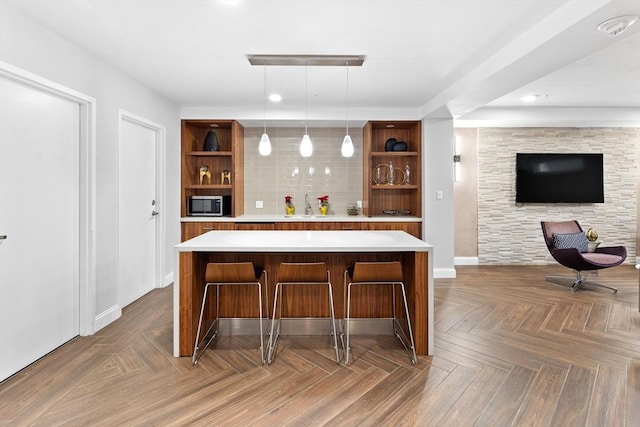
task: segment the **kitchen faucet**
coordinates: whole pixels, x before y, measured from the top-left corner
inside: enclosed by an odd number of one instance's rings
[[[305,215],[307,215],[307,216],[312,214],[312,208],[310,203],[308,199],[308,193],[306,193],[305,196]]]

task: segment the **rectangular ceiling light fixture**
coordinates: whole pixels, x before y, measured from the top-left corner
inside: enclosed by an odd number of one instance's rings
[[[249,54],[247,57],[251,65],[258,66],[266,65],[271,66],[345,66],[362,66],[365,59],[365,55],[253,55]]]

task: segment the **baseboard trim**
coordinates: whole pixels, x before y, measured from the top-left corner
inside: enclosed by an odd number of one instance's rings
[[[105,327],[119,318],[122,314],[122,310],[119,305],[115,305],[100,314],[95,317],[95,329],[94,333]]]
[[[456,272],[455,268],[434,268],[433,271],[433,275],[435,279],[444,278],[456,278]]]
[[[165,276],[163,283],[163,287],[165,287],[171,285],[174,281],[174,272],[172,271]]]
[[[478,257],[454,257],[454,265],[472,265],[476,266],[480,263]]]
[[[328,319],[320,318],[287,318],[282,320],[281,331],[281,335],[286,336],[298,336],[331,335],[330,323]],[[377,335],[393,335],[393,319],[389,318],[352,318],[350,324],[350,334]],[[220,318],[219,331],[221,335],[259,335],[259,319],[229,318]],[[336,327],[339,332],[344,330],[344,319],[336,319]],[[270,320],[265,320],[263,324],[263,332],[266,336],[270,330]]]

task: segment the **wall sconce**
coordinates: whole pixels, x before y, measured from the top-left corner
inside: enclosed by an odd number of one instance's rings
[[[454,166],[454,182],[461,182],[461,164],[460,145],[461,145],[460,141],[460,137],[456,135],[454,139],[454,154],[453,158]]]

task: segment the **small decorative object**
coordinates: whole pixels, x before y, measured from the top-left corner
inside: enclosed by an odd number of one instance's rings
[[[373,178],[374,184],[378,185],[386,183],[386,177],[383,169],[380,164],[374,168]]]
[[[204,179],[206,176],[207,180],[207,184],[211,184],[211,173],[208,166],[206,165],[202,165],[199,170],[199,181],[200,185],[204,185]]]
[[[320,215],[326,215],[328,211],[329,205],[329,201],[328,203],[329,196],[327,195],[323,195],[325,196],[318,197],[318,202]]]
[[[410,184],[410,179],[411,181],[410,175],[411,177],[411,171],[409,163],[407,162],[405,166],[404,173],[405,175],[404,184]]]
[[[220,151],[220,146],[218,134],[217,130],[209,130],[206,136],[203,147],[203,151]]]
[[[286,196],[285,197],[285,211],[287,216],[291,216],[295,215],[295,206],[292,201],[292,196],[288,195]]]
[[[407,143],[405,142],[399,141],[399,142],[394,143],[392,151],[400,152],[407,151]]]
[[[391,160],[389,163],[388,176],[387,181],[389,185],[394,185],[395,181],[394,170],[393,162]]]
[[[411,210],[383,210],[383,213],[388,215],[397,216],[409,215],[410,211]]]
[[[395,138],[388,138],[385,144],[385,150],[386,152],[393,151],[393,148],[397,141]]]
[[[598,234],[595,229],[591,228],[589,228],[585,234],[588,241],[588,252],[595,252],[595,251],[600,244],[601,242],[597,241],[598,237]]]
[[[405,172],[403,172],[402,168],[391,168],[392,164],[379,164],[373,168],[372,173],[372,179],[375,185],[403,185],[406,181]],[[392,180],[389,178],[393,176]]]
[[[224,185],[225,185],[225,180],[228,185],[231,185],[231,174],[229,170],[223,170],[221,174],[221,184]]]
[[[355,203],[351,203],[347,204],[347,214],[350,215],[358,215],[359,213],[359,209]]]

